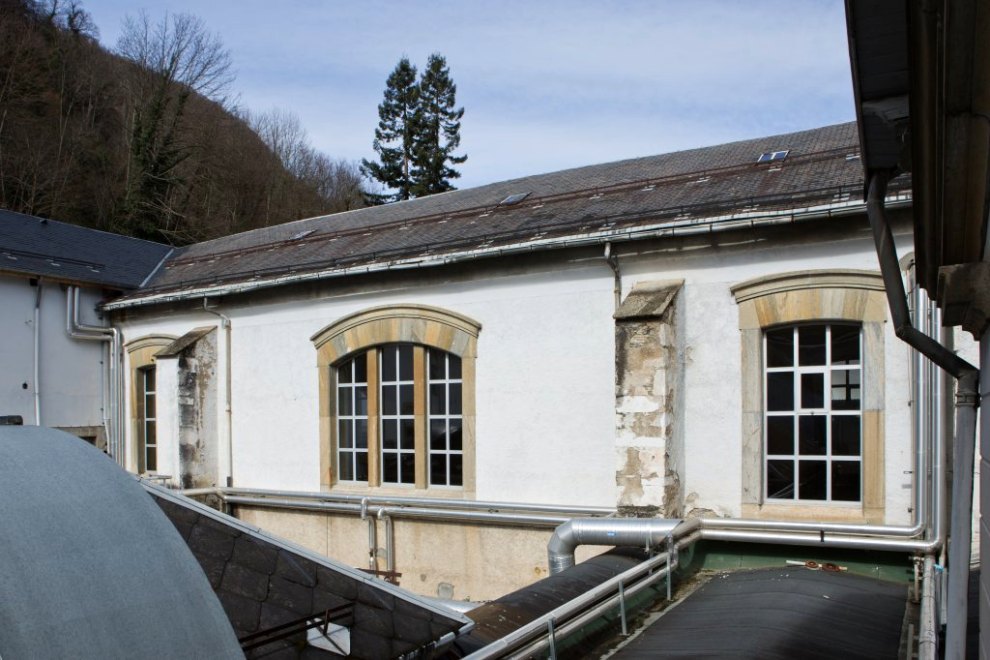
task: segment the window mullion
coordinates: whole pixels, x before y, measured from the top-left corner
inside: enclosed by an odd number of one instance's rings
[[[422,489],[427,488],[427,429],[426,400],[426,352],[423,346],[416,345],[413,349],[414,410],[415,456],[415,487]]]
[[[380,414],[380,395],[379,350],[373,349],[366,352],[367,360],[367,390],[368,408],[367,421],[368,483],[369,487],[378,487],[381,483],[381,469]]]

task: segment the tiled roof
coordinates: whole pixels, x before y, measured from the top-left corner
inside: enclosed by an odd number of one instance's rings
[[[448,254],[488,255],[502,247],[533,241],[533,247],[561,243],[580,236],[629,233],[648,227],[700,224],[739,214],[757,215],[862,200],[862,174],[855,122],[812,130],[532,176],[393,204],[292,222],[193,245],[172,256],[145,289],[129,298],[198,291],[248,281],[270,286],[286,276],[377,266],[400,260],[441,260]],[[785,159],[766,163],[756,163],[762,152],[789,151]],[[520,203],[500,205],[509,195],[528,193]]]
[[[169,246],[0,209],[0,271],[15,272],[66,281],[95,284],[114,289],[137,289],[170,251]]]

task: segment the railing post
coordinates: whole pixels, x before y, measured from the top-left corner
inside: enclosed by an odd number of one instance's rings
[[[666,544],[667,558],[666,563],[667,573],[665,581],[666,583],[666,597],[667,601],[670,601],[672,597],[672,565],[675,559],[676,547],[674,543],[672,534],[668,534],[666,538]]]
[[[628,636],[626,609],[624,595],[624,585],[620,580],[618,587],[621,624],[622,636]]]
[[[554,621],[552,617],[547,621],[548,627],[549,655],[550,660],[556,660],[555,637],[554,625]]]

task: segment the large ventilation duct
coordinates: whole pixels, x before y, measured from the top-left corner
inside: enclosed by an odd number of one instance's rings
[[[574,518],[557,527],[548,545],[549,570],[551,575],[559,573],[575,564],[574,552],[579,545],[591,545],[650,548],[661,544],[669,538],[678,538],[701,525],[697,519],[685,522],[680,519],[604,518]]]

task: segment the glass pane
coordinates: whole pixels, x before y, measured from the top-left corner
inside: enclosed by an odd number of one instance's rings
[[[462,456],[458,454],[453,454],[449,456],[450,466],[450,480],[449,485],[454,486],[461,486],[463,483],[463,479]]]
[[[367,416],[368,412],[367,390],[367,386],[360,386],[355,388],[356,408],[356,414],[360,416]]]
[[[833,410],[860,410],[860,370],[833,370],[831,376],[831,397]]]
[[[145,440],[146,444],[151,445],[157,444],[156,440],[157,436],[156,429],[156,422],[152,420],[145,422]]]
[[[399,372],[400,380],[407,381],[413,380],[413,345],[404,344],[398,347],[399,359]]]
[[[400,422],[400,449],[414,449],[415,443],[415,423],[413,419],[402,419]]]
[[[801,326],[798,331],[799,337],[799,364],[803,366],[814,365],[825,365],[825,336],[826,326],[822,325],[814,325],[812,326]]]
[[[462,412],[462,385],[459,383],[451,383],[449,386],[449,414],[454,415],[460,415]]]
[[[446,428],[446,424],[444,420],[432,420],[430,424],[430,450],[443,450],[447,448]]]
[[[401,466],[401,483],[411,484],[415,483],[415,455],[411,453],[403,453],[400,458]]]
[[[446,410],[446,386],[442,383],[437,384],[431,384],[429,387],[429,408],[430,414],[438,415],[439,414],[445,414]]]
[[[153,394],[145,396],[145,417],[149,419],[154,419],[156,416],[156,396]]]
[[[352,431],[352,422],[349,420],[341,420],[338,425],[338,446],[342,448],[349,448],[353,446]]]
[[[393,385],[383,385],[381,388],[381,399],[382,415],[393,415],[397,414],[397,387]]]
[[[363,449],[366,449],[368,445],[368,425],[367,420],[357,420],[355,423],[355,433],[354,437],[355,447]]]
[[[861,465],[858,461],[833,461],[832,466],[832,499],[839,501],[860,501]]]
[[[383,382],[394,382],[396,379],[396,346],[386,346],[381,349],[381,369]]]
[[[353,361],[349,360],[339,365],[337,369],[337,378],[339,383],[348,383],[352,382],[352,371]]]
[[[456,420],[452,420],[449,422],[450,426],[450,435],[449,439],[450,445],[450,449],[454,451],[461,451],[462,447],[462,431],[460,422]]]
[[[799,462],[799,484],[797,498],[805,500],[809,499],[816,500],[825,500],[827,496],[826,490],[827,486],[826,461],[807,461],[803,460]]]
[[[786,417],[767,417],[767,450],[768,454],[783,454],[788,455],[794,453],[794,446],[793,442],[794,430],[794,421],[793,417],[788,416]]]
[[[382,427],[382,449],[391,450],[397,449],[398,445],[398,440],[397,436],[398,432],[398,422],[395,420],[386,420],[381,421]]]
[[[400,398],[399,405],[399,414],[404,415],[414,415],[414,385],[399,385],[399,391]]]
[[[354,382],[361,383],[367,383],[367,352],[360,354],[354,358],[354,365],[355,369]]]
[[[337,408],[338,415],[347,416],[352,415],[352,391],[350,387],[338,389],[338,410]]]
[[[383,482],[394,483],[398,483],[398,458],[396,454],[392,453],[386,453],[382,455],[382,468],[383,472],[382,477]]]
[[[792,460],[769,460],[767,463],[767,497],[778,499],[792,499],[794,496],[794,465]]]
[[[434,454],[430,456],[430,485],[447,485],[446,468],[446,455],[442,454]]]
[[[858,326],[848,326],[838,325],[831,328],[832,365],[860,365],[860,332]]]
[[[153,471],[157,469],[157,451],[155,447],[148,447],[146,451],[146,471]]]
[[[367,452],[355,453],[355,459],[356,466],[355,479],[359,481],[368,481],[368,461]]]
[[[788,327],[774,330],[768,330],[766,333],[767,357],[767,367],[778,367],[793,366],[793,328]]]
[[[858,415],[837,415],[832,418],[832,455],[855,456],[860,456],[860,419]]]
[[[449,379],[456,380],[461,379],[461,358],[452,354],[447,353],[447,357],[449,365]]]
[[[824,374],[820,373],[805,373],[801,375],[801,407],[805,409],[819,409],[824,408]]]
[[[789,372],[781,373],[767,373],[767,409],[770,411],[789,411],[794,409],[793,373]]]
[[[827,438],[826,435],[826,425],[827,417],[822,415],[815,416],[807,415],[803,415],[799,417],[799,453],[802,455],[825,455]]]
[[[352,452],[341,451],[338,453],[339,467],[339,479],[342,480],[349,481],[354,479],[354,475],[352,461]]]
[[[429,376],[430,380],[441,380],[445,379],[445,353],[436,349],[428,349]]]

